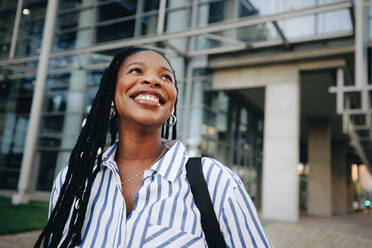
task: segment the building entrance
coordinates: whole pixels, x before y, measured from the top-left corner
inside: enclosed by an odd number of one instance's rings
[[[226,91],[207,91],[204,95],[204,103],[201,150],[201,155],[215,158],[231,168],[240,176],[245,186],[256,206],[260,206],[260,195],[262,168],[263,132],[263,112],[264,92],[263,88]]]

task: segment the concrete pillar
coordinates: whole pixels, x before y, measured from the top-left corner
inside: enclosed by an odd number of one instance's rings
[[[354,211],[353,205],[354,197],[354,187],[353,183],[351,183],[347,185],[347,213],[353,213]]]
[[[76,113],[74,114],[66,114],[64,119],[63,128],[63,132],[60,148],[65,149],[72,150],[75,144],[81,128],[81,124],[83,117],[85,103],[84,103],[86,91],[87,71],[83,69],[79,70],[75,70],[71,71],[69,86],[69,90],[66,95],[66,113]],[[76,43],[76,47],[88,47],[93,43],[94,29],[89,29],[85,31],[77,33]],[[88,25],[94,22],[96,12],[96,8],[92,8],[79,13],[79,21],[78,23],[80,27]],[[63,151],[58,153],[57,161],[55,171],[56,176],[59,172],[59,171],[68,165],[70,155],[71,151]],[[80,57],[76,56],[73,62],[79,66],[83,66],[89,64],[88,57]],[[89,4],[91,0],[83,0],[83,5]]]
[[[268,71],[267,77],[273,79],[266,87],[265,92],[264,141],[263,175],[262,182],[263,189],[262,194],[262,217],[266,219],[281,220],[295,222],[298,220],[298,211],[299,191],[297,170],[297,166],[299,162],[299,122],[300,112],[299,89],[299,81],[298,70],[290,71],[285,75],[278,73],[276,77]],[[291,81],[278,82],[280,76]],[[289,77],[289,73],[293,74]]]
[[[352,160],[348,157],[346,164],[347,162],[347,213],[353,213],[354,211],[353,207],[354,195],[354,184],[351,178],[351,168]]]
[[[187,69],[186,58],[180,56],[170,58],[170,61],[176,73],[178,90],[177,115],[177,124],[178,138],[182,133],[181,129],[184,129],[184,120],[183,120],[185,113],[184,103],[185,99],[183,99],[184,95],[184,91],[186,91],[185,81],[183,79],[187,77]],[[166,21],[165,22],[164,32],[166,33],[175,31],[186,30],[188,26],[188,14],[186,10],[181,10],[179,11],[175,11],[167,12],[165,16]],[[168,49],[171,50],[175,49],[181,51],[187,51],[187,39],[172,39],[174,40],[169,40],[164,44],[170,44]],[[184,6],[187,1],[183,0],[181,1],[167,1],[168,8],[175,8]],[[186,138],[182,136],[182,141]]]
[[[213,75],[213,82],[212,87],[216,90],[229,90],[247,88],[265,87],[264,140],[262,184],[262,217],[266,219],[297,222],[299,213],[299,183],[297,171],[297,167],[299,162],[299,145],[300,111],[299,70],[298,65],[289,65],[273,65],[258,67],[229,69],[215,71]]]
[[[334,214],[347,214],[347,205],[348,201],[347,190],[347,176],[346,153],[346,146],[335,145],[332,149],[332,206]]]
[[[18,190],[16,194],[12,196],[12,204],[18,204],[27,203],[29,199],[27,192],[29,188],[30,174],[31,174],[33,158],[37,142],[41,113],[43,102],[43,97],[46,84],[48,65],[52,44],[58,4],[58,1],[54,0],[49,0],[48,2],[44,26],[42,42],[36,79],[36,85],[34,90],[29,122],[27,130],[26,143],[24,149],[24,154],[22,160],[20,176],[18,182]]]
[[[328,120],[324,121],[320,120],[311,122],[309,126],[308,151],[308,161],[310,170],[308,180],[308,198],[307,200],[308,214],[319,216],[332,216],[332,193],[331,170],[331,128]]]
[[[189,145],[189,152],[190,156],[200,156],[200,146],[202,139],[203,110],[202,106],[203,102],[203,92],[204,94],[203,85],[203,81],[199,80],[195,80],[192,84],[192,89],[190,109],[189,108],[190,113],[189,122],[189,128],[187,140],[187,144]]]

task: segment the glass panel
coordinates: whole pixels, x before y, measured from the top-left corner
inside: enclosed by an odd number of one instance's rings
[[[278,23],[284,33],[286,38],[289,39],[304,37],[321,34],[331,33],[352,31],[352,25],[350,17],[350,14],[348,10],[339,10],[326,13],[323,13],[298,17],[279,21]]]
[[[277,32],[272,23],[264,23],[266,24],[261,24],[235,29],[216,32],[204,35],[199,35],[195,36],[195,42],[194,49],[198,50],[222,47],[232,47],[238,45],[249,43],[258,42],[279,40],[281,39]]]
[[[16,8],[10,8],[12,9],[0,10],[0,45],[1,43],[0,50],[0,54],[4,54],[9,53],[10,45],[11,40],[14,28],[13,26],[16,13]]]
[[[61,132],[63,129],[64,114],[63,112],[61,113],[57,113],[53,115],[51,114],[45,115],[47,116],[42,117],[41,122],[41,130],[40,128],[41,135],[47,134],[48,133],[52,133]]]
[[[102,26],[96,28],[96,41],[97,43],[116,40],[126,38],[133,37],[134,34],[135,20],[128,20],[130,21],[126,21],[108,25]]]
[[[206,26],[206,25],[214,23],[226,21],[227,20],[236,19],[235,10],[234,6],[235,6],[236,1],[232,0],[218,0],[212,2],[199,4],[198,9],[198,27]]]
[[[56,149],[60,148],[61,138],[62,137],[53,137],[53,135],[47,134],[43,135],[40,135],[39,139],[38,140],[38,147],[41,149],[45,148],[52,149]],[[72,151],[72,147],[73,146],[69,147]]]
[[[366,125],[366,115],[364,114],[353,114],[349,116],[351,117],[350,118],[354,125]]]
[[[115,1],[110,3],[102,5],[98,7],[97,21],[102,21],[125,17],[135,15],[137,6],[137,1]]]
[[[17,4],[18,1],[12,0],[3,0],[1,1],[0,2],[0,7],[1,9],[6,8],[16,8]]]
[[[68,9],[80,7],[81,5],[82,0],[62,0],[64,1],[59,1],[58,11],[62,11]],[[84,4],[87,5],[89,4]]]
[[[259,186],[261,174],[262,162],[262,139],[263,135],[262,128],[262,116],[253,111],[248,103],[239,95],[235,92],[219,91],[214,91],[206,90],[204,94],[203,122],[202,129],[202,133],[201,152],[203,156],[211,156],[233,169],[241,178],[246,188],[257,204],[260,200]]]
[[[318,27],[318,32],[319,34],[336,32],[351,31],[353,29],[349,10],[346,9],[324,13],[319,14]]]
[[[198,9],[198,26],[201,27],[213,23],[221,22],[229,20],[235,20],[239,18],[244,18],[254,16],[265,16],[307,8],[312,8],[317,6],[341,2],[343,0],[312,0],[304,1],[282,0],[268,0],[264,1],[260,0],[218,0],[214,1],[206,0],[199,0]]]
[[[157,15],[153,15],[153,16],[142,17],[139,19],[140,23],[140,29],[139,34],[141,35],[145,35],[156,34],[157,32],[158,17]]]
[[[167,8],[176,8],[180,7],[189,6],[192,4],[193,0],[181,0],[183,1],[177,0],[167,0]],[[159,2],[159,0],[156,1]]]
[[[191,8],[185,8],[184,9],[176,10],[171,10],[166,12],[165,21],[165,32],[177,32],[188,29],[190,25]]]
[[[76,91],[83,90],[87,88],[94,87],[96,90],[100,82],[102,76],[103,70],[95,70],[87,71],[83,70],[83,71],[74,70],[70,72],[58,74],[50,75],[47,82],[48,92],[67,92],[68,89]],[[80,82],[75,84],[71,85],[74,82]]]
[[[242,41],[249,42],[269,41],[281,39],[277,32],[272,23],[270,22],[271,23],[267,23],[255,25],[237,29],[237,38]]]
[[[144,1],[144,12],[150,12],[148,11],[158,10],[159,8],[159,4],[160,0],[153,0],[151,1]],[[166,2],[169,3],[169,0]]]
[[[57,162],[57,158],[58,152],[54,151],[41,151],[40,154],[39,171],[36,189],[38,190],[45,191],[49,191],[52,189],[54,177],[55,177],[55,167]]]
[[[59,14],[57,20],[57,30],[63,31],[64,30],[84,26],[83,24],[87,25],[92,24],[91,19],[89,21],[89,14],[95,13],[94,12],[94,10],[90,8],[87,9],[74,11],[75,12],[68,12],[64,14]],[[79,19],[81,18],[82,20]],[[79,24],[80,21],[80,26]]]
[[[94,40],[93,33],[94,33],[93,29],[89,28],[82,28],[84,29],[80,29],[76,30],[76,29],[68,31],[58,32],[55,35],[53,48],[53,52],[61,51],[66,49],[77,48],[87,47],[93,45]]]
[[[16,189],[17,185],[20,168],[28,123],[28,115],[30,111],[33,87],[32,82],[35,78],[30,78],[28,79],[6,80],[0,81],[0,161],[0,188],[7,189]]]
[[[240,0],[240,6],[252,6],[249,8],[256,10],[256,14],[261,16],[277,14],[283,12],[308,8],[312,8],[318,6],[336,3],[344,0],[308,0],[304,1],[282,0],[268,0],[264,1],[260,0]]]
[[[216,48],[226,46],[230,46],[234,45],[233,43],[223,42],[224,41],[208,38],[203,35],[198,35],[196,36],[195,37],[194,50],[201,50],[205,49]],[[237,44],[236,42],[235,45]]]
[[[40,50],[44,25],[44,17],[29,18],[28,15],[25,19],[22,15],[20,26],[17,42],[16,49],[16,57],[26,56],[30,56],[39,54]],[[42,10],[38,11],[42,13]]]
[[[0,43],[0,59],[5,59],[9,57],[9,53],[11,44],[10,42],[2,42],[4,43]]]
[[[278,24],[287,39],[297,38],[306,36],[310,36],[314,34],[316,34],[315,21],[316,20],[314,15],[308,15],[290,19],[282,20],[279,21]]]
[[[345,98],[344,105],[344,109],[361,109],[361,92],[345,92],[344,95],[344,100]],[[347,106],[348,103],[350,103],[350,106]]]
[[[23,21],[27,20],[27,21],[31,20],[36,17],[39,17],[45,15],[46,10],[48,1],[46,0],[36,0],[38,1],[30,0],[24,0],[23,3],[23,9],[22,13],[23,13],[22,17]],[[29,11],[24,11],[27,9]]]

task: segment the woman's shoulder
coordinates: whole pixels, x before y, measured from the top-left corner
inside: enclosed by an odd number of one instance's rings
[[[60,189],[61,189],[66,177],[67,172],[68,168],[68,166],[65,167],[59,171],[59,172],[55,178],[52,191],[57,191],[59,194]]]
[[[230,168],[223,164],[217,160],[209,157],[202,157],[202,163],[203,173],[206,180],[208,186],[216,184],[216,186],[223,187],[227,187],[227,190],[231,190],[237,187],[242,186],[243,186],[242,182],[238,175]]]

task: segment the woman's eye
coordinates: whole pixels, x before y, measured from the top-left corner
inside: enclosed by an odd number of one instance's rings
[[[161,78],[167,80],[171,82],[173,82],[172,79],[172,77],[168,75],[162,75]]]
[[[130,73],[134,73],[135,74],[143,72],[138,68],[132,68],[134,69],[130,69],[129,72]]]

